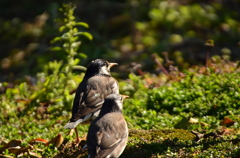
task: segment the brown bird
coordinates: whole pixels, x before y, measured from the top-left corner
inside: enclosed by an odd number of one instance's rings
[[[112,77],[111,76],[110,72],[110,68],[115,65],[117,65],[117,63],[110,63],[107,61],[101,59],[97,59],[93,61],[92,61],[88,66],[84,77],[82,81],[79,85],[77,89],[73,104],[72,111],[72,116],[69,122],[65,125],[64,129],[75,129],[75,130],[77,137],[77,143],[81,142],[80,141],[77,130],[76,126],[79,124],[88,124],[98,116],[103,103],[105,98],[110,94],[118,94],[119,92],[119,86],[117,80]]]
[[[101,111],[99,115],[91,124],[88,131],[87,139],[88,155],[89,153],[88,158],[98,158],[111,157],[116,158],[120,156],[125,148],[127,143],[128,137],[128,129],[127,124],[123,116],[122,111],[123,105],[123,101],[127,96],[122,95],[118,94],[109,94],[111,95],[107,96],[103,105]]]

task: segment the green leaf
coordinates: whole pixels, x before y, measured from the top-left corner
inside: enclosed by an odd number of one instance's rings
[[[65,26],[61,26],[59,29],[59,32],[62,32],[66,27]]]
[[[63,46],[64,48],[68,48],[69,47],[69,43],[64,43]]]
[[[80,41],[78,42],[71,43],[73,44],[71,46],[74,48],[80,47],[78,46],[82,43]]]
[[[33,93],[30,97],[30,100],[33,100],[37,98],[45,91],[46,91],[46,88],[42,88],[41,90],[37,91],[35,92],[37,93]]]
[[[61,38],[64,39],[69,39],[70,38],[69,33],[64,33]]]
[[[77,65],[73,67],[73,69],[86,71],[88,69],[86,67]]]
[[[78,22],[74,25],[84,26],[82,27],[89,28],[89,25],[86,23],[82,22]]]
[[[52,79],[48,78],[47,79],[43,85],[45,87],[46,87],[50,84],[51,80]]]
[[[22,94],[25,94],[27,90],[27,87],[26,82],[24,82],[19,85],[19,89]]]
[[[61,37],[55,37],[52,41],[51,39],[51,43],[54,43],[61,40],[63,38]]]
[[[83,58],[87,58],[87,55],[83,53],[79,53],[79,56]]]
[[[94,39],[93,38],[93,37],[90,33],[86,32],[78,32],[73,35],[75,36],[84,35],[86,37],[90,40]]]
[[[59,51],[64,50],[60,47],[53,47],[49,49],[52,51]]]
[[[214,41],[215,40],[209,39],[205,42],[205,46],[214,47]]]
[[[74,65],[77,65],[80,61],[80,59],[76,58],[74,61]]]

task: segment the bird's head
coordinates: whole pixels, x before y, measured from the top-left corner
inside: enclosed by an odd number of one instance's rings
[[[87,76],[102,75],[112,76],[110,74],[110,68],[115,65],[119,65],[116,63],[111,63],[105,60],[101,59],[98,59],[94,60],[88,65],[86,73]]]
[[[112,112],[122,112],[123,106],[123,100],[129,97],[129,96],[118,94],[111,94],[106,97],[101,110],[101,114],[103,111],[103,113]]]

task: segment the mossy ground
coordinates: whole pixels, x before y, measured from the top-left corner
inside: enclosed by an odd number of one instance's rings
[[[216,134],[218,137],[209,136],[204,138],[200,140],[197,140],[197,136],[191,132],[186,130],[180,129],[156,130],[146,130],[130,129],[129,134],[129,141],[126,148],[120,158],[140,158],[173,157],[234,157],[239,157],[240,152],[239,148],[240,144],[240,139],[233,135],[220,135]],[[84,139],[78,147],[74,147],[74,145],[66,146],[59,150],[63,150],[55,156],[55,158],[64,157],[80,157],[87,158],[87,150],[81,150],[84,145],[85,145],[86,141]]]
[[[129,129],[129,140],[126,148],[121,156],[123,158],[130,158],[134,157],[139,158],[171,157],[235,157],[239,157],[240,153],[240,148],[239,150],[240,143],[239,134],[239,130],[227,128],[222,128],[225,129],[221,132],[217,131],[216,132],[202,133],[193,134],[193,132],[188,130],[180,129],[154,129],[150,130],[134,129]],[[86,144],[86,140],[82,140],[80,144],[77,147],[74,143],[75,136],[69,137],[71,136],[63,135],[63,141],[57,149],[56,146],[56,142],[46,146],[41,143],[39,144],[33,144],[24,142],[24,140],[18,139],[22,148],[30,145],[33,147],[28,151],[32,151],[36,153],[35,157],[44,157],[67,158],[80,157],[87,158],[87,150],[82,150],[83,146]],[[14,157],[14,154],[2,150],[0,157]],[[80,132],[83,139],[86,135],[86,129]],[[26,153],[18,156],[23,157],[29,157],[29,155],[26,151]],[[198,134],[203,136],[200,138]],[[4,144],[2,140],[1,145]]]

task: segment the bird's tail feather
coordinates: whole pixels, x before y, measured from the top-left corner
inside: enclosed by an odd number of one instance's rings
[[[82,119],[80,119],[74,122],[69,122],[63,127],[66,129],[74,129],[78,124],[82,122]]]

